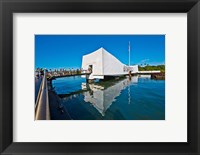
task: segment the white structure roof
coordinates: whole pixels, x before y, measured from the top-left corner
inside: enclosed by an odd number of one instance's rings
[[[82,66],[83,70],[88,70],[89,66],[92,65],[92,74],[91,74],[89,79],[100,78],[101,78],[105,76],[116,76],[128,74],[129,71],[133,72],[132,73],[136,72],[134,73],[138,72],[138,67],[137,65],[133,66],[128,66],[122,63],[115,57],[103,48],[99,48],[99,49],[89,54],[83,56],[82,59]]]

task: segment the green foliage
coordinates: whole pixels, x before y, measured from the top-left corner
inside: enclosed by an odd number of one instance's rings
[[[162,72],[165,72],[165,65],[149,66],[151,65],[141,66],[139,65],[138,67],[139,71],[146,71],[159,70]]]

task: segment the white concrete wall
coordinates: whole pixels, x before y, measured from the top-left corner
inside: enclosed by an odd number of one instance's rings
[[[124,70],[124,64],[122,64],[119,60],[104,49],[102,49],[103,51],[103,74],[106,75],[120,75],[125,73]]]
[[[92,68],[93,75],[101,75],[103,74],[103,70],[101,69],[103,69],[102,65],[103,67],[102,60],[102,51],[103,50],[99,49],[94,52],[87,55],[83,56],[82,61],[82,66],[83,70],[88,70],[89,65],[93,65],[93,70]]]
[[[83,70],[88,70],[89,65],[93,65],[92,72],[92,73],[89,77],[89,79],[99,78],[101,79],[105,78],[102,76],[116,76],[128,74],[130,70],[133,73],[137,73],[138,71],[138,65],[132,66],[127,66],[122,63],[115,57],[104,49],[105,48],[101,48],[97,50],[96,51],[82,57],[82,66]]]
[[[130,67],[132,67],[132,73],[138,73],[138,65],[135,65]]]

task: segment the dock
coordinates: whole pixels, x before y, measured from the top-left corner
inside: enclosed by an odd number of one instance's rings
[[[38,78],[35,84],[36,84],[37,90],[36,89],[37,94],[34,94],[38,97],[36,97],[35,108],[35,120],[70,120],[72,119],[67,111],[67,109],[63,106],[61,101],[58,95],[53,91],[52,90],[51,81],[48,81],[47,78],[47,72],[44,72],[44,76]]]
[[[35,105],[35,120],[49,120],[51,119],[50,116],[49,102],[48,91],[47,81],[46,76],[46,72],[45,72],[40,85],[40,89],[39,89]]]
[[[157,74],[162,72],[158,70],[153,70],[155,71],[138,71],[137,74]]]

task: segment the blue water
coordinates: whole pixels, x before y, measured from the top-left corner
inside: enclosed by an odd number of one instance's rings
[[[85,78],[81,78],[81,76],[69,76],[71,77],[67,77],[57,78],[57,79],[52,81],[53,86],[55,87],[55,91],[59,94],[68,94],[76,91],[81,89],[81,84],[84,82],[86,82]]]
[[[70,77],[60,78],[53,81],[53,85],[57,94],[66,94],[66,96],[61,99],[62,103],[67,111],[70,115],[72,119],[79,120],[165,120],[165,80],[154,80],[148,77],[143,77],[135,76],[131,79],[125,78],[118,80],[113,80],[105,82],[98,82],[94,84],[85,84],[85,79],[79,76],[74,77]]]

